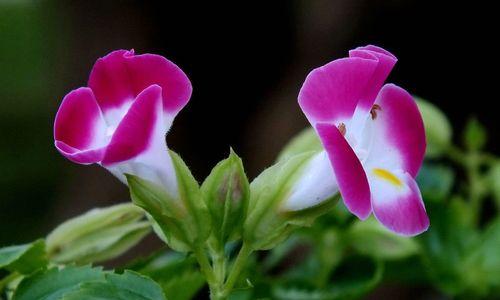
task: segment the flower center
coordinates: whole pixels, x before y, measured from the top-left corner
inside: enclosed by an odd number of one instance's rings
[[[376,168],[373,169],[373,174],[379,178],[388,182],[395,186],[397,186],[399,187],[403,185],[399,178],[397,177],[392,173],[384,169]]]

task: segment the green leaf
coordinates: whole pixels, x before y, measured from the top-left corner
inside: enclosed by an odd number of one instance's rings
[[[452,169],[443,165],[437,165],[426,163],[424,163],[417,177],[417,181],[420,189],[422,193],[423,197],[426,201],[444,201],[450,194],[451,190],[453,186],[454,180],[455,175]]]
[[[365,221],[357,221],[351,226],[346,234],[346,238],[352,247],[362,254],[376,258],[389,260],[400,259],[416,254],[419,248],[417,242],[413,239],[399,236],[389,231],[379,224],[373,217]]]
[[[72,262],[80,264],[86,264],[92,262],[99,262],[119,256],[138,243],[145,236],[151,231],[151,226],[149,222],[143,220],[145,215],[143,210],[132,204],[126,203],[100,209],[94,209],[82,215],[69,220],[60,225],[51,233],[47,236],[47,250],[52,261],[60,263],[68,263]]]
[[[122,274],[106,273],[104,281],[94,282],[88,282],[81,284],[78,289],[64,295],[60,300],[82,300],[80,299],[92,300],[166,300],[165,296],[162,290],[158,284],[149,278],[132,271],[126,271]]]
[[[21,281],[13,296],[12,300],[60,300],[67,293],[78,290],[81,284],[88,282],[100,281],[104,281],[105,277],[101,268],[93,268],[89,266],[77,267],[70,266],[63,269],[53,268],[43,271],[39,271]]]
[[[45,250],[45,242],[42,240],[38,240],[32,243],[23,245],[5,247],[0,249],[0,269],[6,269],[12,272],[18,272],[22,274],[29,274],[40,268],[45,268],[48,262]]]
[[[170,251],[161,251],[146,259],[142,259],[127,267],[140,273],[148,276],[157,282],[162,288],[167,296],[172,299],[191,299],[205,284],[205,278],[200,272],[196,261],[193,257]]]
[[[426,155],[429,157],[439,157],[451,143],[452,133],[452,128],[444,113],[437,107],[433,104],[420,98],[416,97],[418,106],[423,118],[426,135],[427,146],[426,151]]]
[[[312,127],[308,127],[295,136],[282,150],[278,156],[277,161],[285,160],[302,153],[313,151],[321,151],[322,147],[321,143],[315,131]]]
[[[476,151],[481,149],[485,146],[487,139],[487,135],[486,130],[482,124],[475,118],[471,118],[467,123],[464,131],[463,140],[464,145],[471,151]]]
[[[201,190],[204,199],[210,213],[213,226],[214,234],[220,245],[224,245],[229,240],[233,240],[241,236],[242,229],[246,216],[250,192],[248,179],[245,173],[241,159],[231,149],[229,157],[217,164],[202,185]]]
[[[198,184],[192,175],[189,169],[178,155],[171,151],[170,152],[176,173],[180,199],[173,198],[160,186],[150,181],[128,174],[126,175],[131,195],[132,201],[137,205],[147,211],[157,224],[157,228],[161,229],[160,237],[166,241],[169,246],[178,251],[189,251],[206,240],[211,230],[210,216],[206,207],[202,199]]]

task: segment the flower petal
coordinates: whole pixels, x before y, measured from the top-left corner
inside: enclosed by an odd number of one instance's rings
[[[296,211],[312,207],[334,196],[338,191],[338,185],[327,154],[324,150],[313,156],[307,164],[302,173],[303,174],[294,185],[290,195],[287,199],[285,203],[282,204],[284,209],[288,211]]]
[[[349,119],[353,114],[360,98],[364,93],[379,62],[374,55],[371,59],[357,57],[337,59],[329,63],[310,72],[305,81],[299,93],[299,104],[306,116],[313,126],[319,122],[326,122],[331,123]]]
[[[380,107],[376,111],[373,118],[368,118],[368,127],[371,127],[372,143],[369,156],[367,160],[367,165],[374,165],[383,166],[389,169],[401,169],[407,172],[414,177],[417,175],[423,160],[426,146],[424,126],[420,113],[416,104],[410,94],[403,89],[393,84],[387,84],[381,90],[375,103]]]
[[[102,114],[91,89],[87,88],[79,88],[71,92],[65,96],[55,118],[54,129],[54,133],[55,145],[59,152],[72,161],[83,164],[89,164],[98,162],[103,158],[106,141],[106,126]]]
[[[410,174],[403,171],[390,171],[383,169],[373,168],[368,171],[368,175],[372,197],[372,207],[375,217],[387,228],[399,234],[407,236],[413,236],[421,233],[427,230],[429,226],[429,222],[421,196],[421,194],[415,181]]]
[[[191,83],[185,73],[176,65],[160,55],[148,54],[142,54],[144,55],[130,56],[127,57],[127,64],[132,78],[136,93],[138,93],[152,84],[158,84],[162,89],[163,109],[168,113],[174,116],[186,105],[190,98],[192,91]]]
[[[126,112],[131,102],[145,89],[154,84],[159,85],[162,89],[163,110],[173,117],[188,103],[192,90],[191,83],[183,71],[172,62],[161,56],[152,54],[134,55],[134,51],[117,50],[102,58],[98,59],[93,68],[90,76],[88,85],[93,90],[100,105],[109,123],[116,124]]]
[[[158,120],[162,120],[162,110],[161,87],[157,85],[152,85],[139,94],[125,116],[119,124],[111,139],[102,162],[103,166],[107,166],[131,159],[137,156],[148,149],[154,137],[156,127]],[[162,135],[163,139],[168,128],[164,128]]]
[[[348,52],[350,57],[370,58],[371,56],[375,56],[378,61],[377,67],[358,104],[359,108],[367,112],[371,109],[376,97],[397,61],[397,58],[392,54],[386,50],[376,46],[368,45],[369,46],[359,47]]]
[[[114,133],[105,155],[102,165],[110,171],[126,184],[125,174],[131,174],[153,182],[165,188],[166,192],[176,199],[179,198],[176,174],[166,143],[165,136],[170,126],[165,125],[164,115],[162,112],[162,88],[157,85],[152,85],[141,93],[133,103],[130,109]]]
[[[366,175],[362,165],[358,158],[341,133],[334,125],[321,123],[316,126],[319,136],[328,155],[344,202],[349,211],[361,219],[366,219],[369,215],[371,211],[370,196],[370,189]]]

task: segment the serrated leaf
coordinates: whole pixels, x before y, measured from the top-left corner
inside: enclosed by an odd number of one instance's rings
[[[93,268],[89,266],[78,267],[70,266],[63,269],[53,268],[46,270],[37,272],[31,276],[27,277],[21,281],[14,294],[12,300],[60,300],[65,294],[79,289],[80,285],[87,282],[104,281],[104,273],[101,268]]]
[[[189,299],[199,291],[205,284],[205,280],[203,276],[200,272],[196,260],[191,256],[187,256],[179,253],[168,251],[161,251],[145,259],[138,260],[128,267],[155,280],[164,290],[166,296],[172,299]]]
[[[104,281],[94,282],[88,282],[81,284],[77,290],[67,293],[60,300],[80,300],[84,299],[89,300],[165,300],[166,298],[160,286],[151,279],[132,271],[126,271],[122,274],[106,273],[104,276]]]
[[[322,147],[321,143],[315,131],[312,127],[308,127],[303,130],[289,141],[288,143],[282,150],[278,156],[277,161],[286,160],[293,156],[303,153],[313,151],[321,151]]]
[[[389,231],[373,218],[371,218],[365,221],[356,221],[348,230],[345,237],[350,245],[360,253],[369,256],[381,259],[391,260],[404,258],[418,253],[419,248],[417,243],[414,239],[399,236]]]
[[[38,240],[32,243],[23,245],[5,247],[0,249],[0,269],[6,269],[12,272],[16,271],[22,274],[29,274],[38,269],[46,267],[48,262],[45,250],[45,242],[42,240]]]

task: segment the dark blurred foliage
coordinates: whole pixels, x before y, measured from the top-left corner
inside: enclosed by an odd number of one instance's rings
[[[494,80],[495,32],[492,15],[494,10],[483,3],[391,0],[386,1],[352,0],[251,1],[237,4],[233,3],[189,1],[125,1],[55,1],[1,0],[0,5],[0,135],[0,245],[25,242],[43,235],[62,220],[95,206],[103,206],[128,200],[127,188],[98,166],[78,166],[64,159],[53,147],[52,124],[58,105],[66,93],[86,83],[92,65],[97,58],[117,48],[134,48],[137,53],[151,52],[161,54],[178,64],[192,80],[194,92],[190,103],[178,117],[168,138],[169,146],[182,155],[199,180],[206,176],[215,163],[227,155],[231,145],[242,158],[251,179],[271,163],[285,142],[307,124],[296,103],[297,92],[309,70],[346,54],[350,48],[371,43],[384,47],[399,56],[399,62],[389,80],[438,105],[451,120],[456,133],[460,131],[469,116],[474,115],[485,125],[492,137],[499,130]],[[500,143],[497,138],[491,138],[487,149],[496,152]]]

